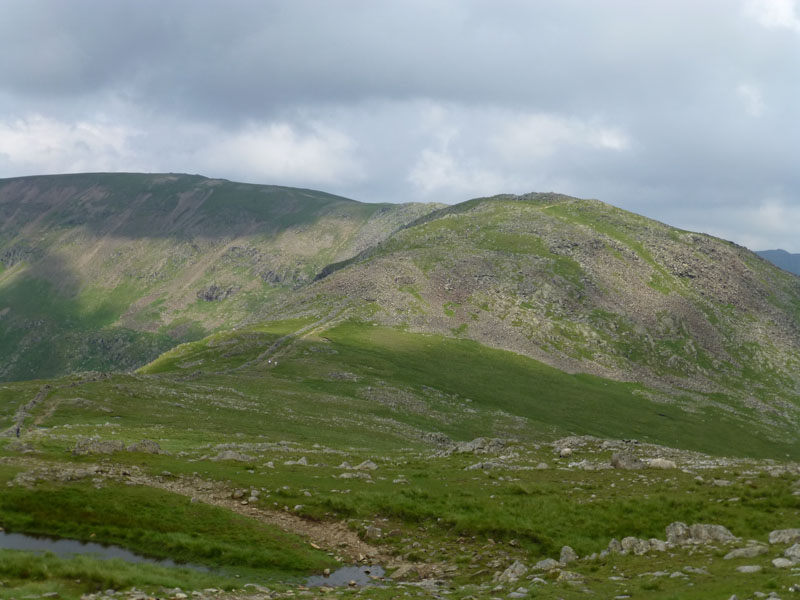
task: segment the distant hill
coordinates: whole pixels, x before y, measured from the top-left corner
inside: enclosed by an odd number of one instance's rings
[[[277,186],[244,184],[192,175],[101,173],[0,179],[0,380],[35,379],[84,370],[126,370],[143,365],[171,347],[253,319],[278,298],[310,282],[325,265],[351,257],[383,240],[398,228],[441,206],[434,204],[368,204],[318,191]]]
[[[800,417],[800,279],[737,245],[711,236],[680,230],[598,201],[553,194],[499,195],[448,206],[428,204],[366,204],[321,192],[275,186],[248,185],[187,175],[92,174],[0,180],[0,380],[25,380],[81,371],[129,371],[155,360],[144,372],[170,373],[194,379],[253,370],[259,386],[267,355],[295,374],[284,391],[305,397],[317,377],[322,394],[341,393],[344,406],[367,398],[388,405],[426,403],[434,381],[442,392],[464,396],[484,380],[486,401],[507,402],[504,406],[570,431],[626,437],[655,434],[662,443],[695,429],[669,429],[660,421],[683,415],[705,415],[698,423],[733,419],[744,432],[758,425],[774,443],[796,444]],[[295,344],[275,354],[269,348],[286,343],[260,332],[277,322]],[[363,370],[379,355],[387,359],[379,368]],[[635,418],[638,397],[651,409]],[[353,388],[363,378],[373,382],[353,396]],[[360,357],[355,363],[336,364],[345,354]],[[511,374],[515,354],[526,366]],[[385,386],[394,390],[377,396],[373,388]],[[717,439],[716,448],[731,447],[725,439]]]
[[[779,267],[787,271],[800,275],[800,254],[793,254],[781,249],[771,250],[757,251],[756,254],[768,260]]]

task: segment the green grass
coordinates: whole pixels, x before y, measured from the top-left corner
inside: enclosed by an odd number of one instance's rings
[[[223,509],[199,503],[191,503],[188,498],[167,492],[140,486],[108,485],[96,490],[90,483],[72,485],[40,484],[33,493],[25,488],[15,487],[5,490],[0,498],[0,523],[8,531],[44,535],[119,545],[146,556],[196,564],[245,569],[266,578],[289,574],[307,574],[332,565],[331,559],[295,537],[253,520],[233,514]]]
[[[63,598],[79,598],[84,594],[108,590],[121,590],[135,587],[158,593],[163,588],[203,589],[209,588],[232,589],[239,583],[235,578],[216,573],[202,573],[195,570],[168,568],[145,564],[133,564],[118,560],[106,560],[85,556],[62,558],[49,554],[37,555],[29,553],[6,550],[0,550],[0,576],[4,584],[0,589],[0,598],[8,599],[54,593]]]

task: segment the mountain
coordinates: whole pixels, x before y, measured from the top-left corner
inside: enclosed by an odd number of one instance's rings
[[[165,596],[217,599],[313,596],[312,584],[329,598],[403,596],[584,598],[721,598],[796,587],[800,461],[800,279],[733,243],[673,228],[594,200],[547,194],[479,198],[456,205],[365,205],[319,192],[223,182],[185,175],[85,175],[7,180],[0,188],[4,269],[0,274],[1,345],[14,380],[0,385],[0,543],[28,533],[22,541],[50,551],[53,537],[120,546],[143,556],[189,563],[190,569],[0,549],[0,577],[17,598],[29,593],[67,598]],[[96,368],[44,380],[25,379],[25,373]],[[352,591],[377,579],[383,587]]]
[[[225,373],[243,368],[239,354],[262,364],[252,350],[263,346],[238,330],[271,322],[289,323],[285,332],[293,340],[327,337],[347,324],[355,328],[353,344],[401,356],[397,347],[425,348],[425,336],[438,336],[444,346],[463,342],[465,371],[481,371],[469,361],[506,362],[490,352],[508,352],[532,360],[525,369],[552,369],[552,374],[598,377],[623,395],[601,395],[608,405],[629,406],[628,394],[641,398],[642,406],[670,406],[686,415],[710,411],[739,426],[755,421],[770,431],[763,434],[793,445],[800,412],[800,280],[737,245],[710,236],[683,231],[600,202],[553,194],[504,195],[471,200],[454,206],[364,204],[320,192],[270,186],[255,186],[183,175],[90,175],[8,179],[0,188],[3,215],[0,302],[4,378],[26,379],[84,370],[131,370],[182,343],[153,364],[169,364],[171,373]],[[633,437],[637,428],[604,420],[624,421],[631,412],[608,409],[593,425],[574,419],[578,432]],[[570,413],[580,412],[583,394],[597,394],[597,386],[579,378]],[[572,384],[557,375],[541,402],[552,403]],[[222,356],[200,352],[190,343],[214,332],[224,337],[198,341],[198,349],[219,343],[227,349]],[[651,423],[640,431],[666,442],[663,424]],[[376,332],[400,331],[403,335],[365,336],[360,324],[371,324]],[[426,365],[447,371],[447,357],[428,356]],[[400,386],[415,401],[425,401],[424,388]],[[530,420],[536,402],[512,398]],[[311,354],[303,362],[322,364],[313,370],[339,368]],[[394,385],[407,365],[400,365],[388,382]]]
[[[781,268],[795,274],[800,275],[800,254],[793,254],[781,249],[772,250],[756,251],[757,254]]]
[[[478,199],[432,212],[357,257],[325,269],[316,283],[298,291],[280,311],[283,316],[321,313],[320,297],[328,308],[334,301],[351,315],[383,325],[474,340],[488,346],[520,353],[570,373],[589,373],[611,379],[644,383],[666,402],[690,406],[717,402],[720,395],[736,399],[729,409],[744,414],[754,411],[767,418],[796,418],[800,357],[800,279],[776,268],[744,248],[710,236],[682,231],[599,202],[547,194]]]
[[[48,377],[81,370],[124,370],[143,365],[174,345],[257,317],[263,307],[309,282],[327,264],[352,257],[437,206],[418,204],[365,204],[321,192],[275,186],[248,185],[196,176],[168,174],[83,174],[0,179],[0,381]]]

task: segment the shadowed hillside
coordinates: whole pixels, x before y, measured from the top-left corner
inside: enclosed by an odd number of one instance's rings
[[[176,344],[254,317],[268,304],[308,282],[326,264],[352,256],[382,240],[394,230],[436,207],[428,205],[365,204],[321,192],[275,186],[248,185],[190,175],[84,174],[0,180],[0,380],[26,379],[88,369],[128,369],[141,365]]]

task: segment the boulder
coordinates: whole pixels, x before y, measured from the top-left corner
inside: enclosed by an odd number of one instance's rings
[[[560,555],[560,562],[566,565],[572,562],[577,561],[579,557],[575,551],[569,546],[565,546],[562,547]]]
[[[578,573],[564,570],[560,572],[556,580],[559,583],[566,583],[574,585],[581,584],[584,582],[585,578],[584,576]]]
[[[767,553],[769,549],[765,546],[759,545],[753,545],[733,550],[727,553],[724,557],[725,560],[729,560],[739,558],[753,558]]]
[[[800,543],[796,543],[785,551],[784,554],[785,557],[795,560],[800,560]]]
[[[645,463],[635,455],[627,453],[614,453],[611,458],[611,466],[615,468],[630,470],[645,468]]]
[[[678,545],[683,544],[689,541],[691,536],[689,528],[685,523],[679,522],[674,522],[666,527],[666,535],[668,543]]]
[[[370,460],[366,460],[353,468],[356,470],[377,470],[379,465]]]
[[[773,530],[769,535],[769,544],[792,544],[800,542],[800,529],[794,528],[796,529]]]
[[[534,565],[534,570],[544,571],[548,571],[562,567],[562,563],[551,558],[547,558],[538,562]]]
[[[735,569],[741,573],[756,573],[761,571],[762,567],[759,565],[743,565],[745,566],[740,566]]]
[[[772,560],[772,563],[775,568],[787,568],[792,567],[796,562],[787,558],[780,557]]]
[[[690,533],[692,540],[699,543],[718,542],[726,542],[733,541],[737,538],[724,526],[711,524],[693,524],[690,528]]]
[[[109,454],[126,450],[124,442],[117,440],[101,440],[95,437],[90,438],[82,438],[77,441],[72,453],[74,455]]]
[[[162,454],[163,452],[158,443],[151,440],[144,439],[128,446],[127,451],[130,452],[135,452],[153,454]]]
[[[242,453],[231,450],[224,450],[214,457],[209,460],[216,461],[227,461],[248,462],[252,462],[256,460],[255,457]]]
[[[497,577],[497,581],[501,583],[513,583],[517,581],[521,578],[528,572],[528,568],[522,563],[518,561],[514,561],[504,572]]]

